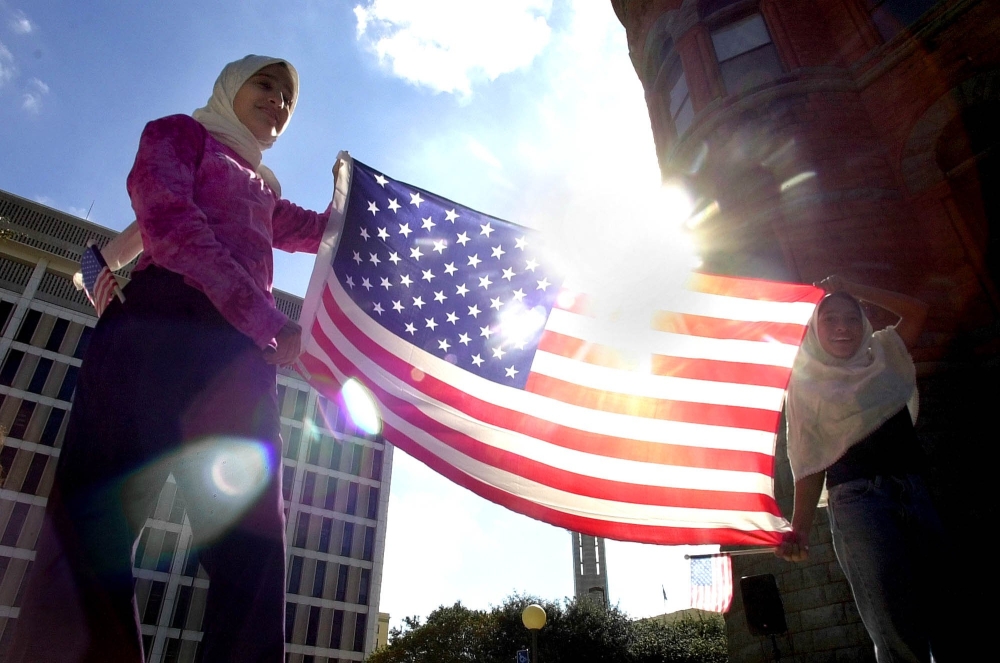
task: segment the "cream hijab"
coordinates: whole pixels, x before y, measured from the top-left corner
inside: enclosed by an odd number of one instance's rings
[[[266,56],[249,55],[225,66],[215,83],[212,95],[205,106],[194,111],[191,116],[200,123],[218,140],[232,149],[249,162],[277,196],[281,195],[280,185],[271,170],[262,164],[262,152],[274,144],[276,137],[272,137],[265,141],[260,141],[240,122],[233,109],[233,102],[238,91],[247,80],[262,68],[277,63],[284,64],[290,73],[293,85],[293,99],[298,98],[299,80],[295,68],[285,60]],[[289,110],[289,121],[295,108],[294,104]]]
[[[277,196],[281,195],[280,184],[271,170],[262,163],[262,151],[272,146],[277,138],[272,137],[267,141],[259,141],[238,119],[232,107],[235,95],[245,82],[259,70],[272,64],[282,63],[289,69],[293,84],[293,99],[298,97],[299,81],[296,69],[285,60],[266,56],[250,55],[226,65],[215,82],[213,93],[206,106],[193,111],[192,116],[199,122],[218,140],[232,149],[249,162]],[[101,251],[112,272],[132,261],[143,249],[142,240],[135,221],[134,221]],[[82,274],[78,271],[72,279],[78,290],[83,288]],[[295,107],[294,103],[289,112],[289,120]]]
[[[822,349],[816,329],[822,302],[814,312],[804,341],[796,357],[786,399],[788,453],[793,476],[797,480],[824,470],[841,458],[851,446],[865,438],[906,405],[915,423],[918,403],[915,368],[903,341],[893,327],[874,333],[867,317],[862,314],[863,328],[862,342],[857,352],[847,360],[834,357]]]

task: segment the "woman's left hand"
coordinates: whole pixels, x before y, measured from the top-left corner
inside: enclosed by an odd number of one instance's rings
[[[264,350],[264,358],[267,363],[282,366],[288,366],[295,362],[301,353],[301,327],[289,319],[278,332],[275,337],[276,347],[269,347]]]

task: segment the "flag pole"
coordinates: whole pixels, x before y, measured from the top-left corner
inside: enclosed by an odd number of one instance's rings
[[[691,555],[685,554],[684,558],[687,560],[698,559],[709,559],[718,557],[752,555],[758,554],[775,553],[776,547],[761,548],[738,550],[707,554],[699,554]]]

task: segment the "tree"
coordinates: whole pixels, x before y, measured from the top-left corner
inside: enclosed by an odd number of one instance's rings
[[[391,630],[389,645],[368,657],[371,663],[511,663],[517,650],[527,648],[530,642],[530,634],[521,623],[521,610],[530,603],[540,603],[546,611],[548,621],[538,636],[539,660],[545,663],[580,663],[612,661],[627,663],[721,663],[728,661],[722,618],[688,619],[665,625],[651,620],[634,621],[616,607],[606,608],[590,599],[555,601],[544,601],[532,596],[514,595],[487,611],[469,609],[458,603],[449,607],[441,606],[430,614],[424,624],[416,617],[405,618],[403,627]]]

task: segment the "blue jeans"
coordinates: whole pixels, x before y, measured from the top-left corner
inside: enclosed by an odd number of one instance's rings
[[[882,663],[928,663],[932,649],[937,663],[949,661],[945,641],[950,638],[947,613],[949,604],[944,595],[948,574],[944,554],[944,531],[922,480],[917,474],[904,477],[880,476],[873,479],[858,479],[839,484],[829,490],[829,515],[835,552],[849,582],[863,622],[875,645],[877,662]]]

